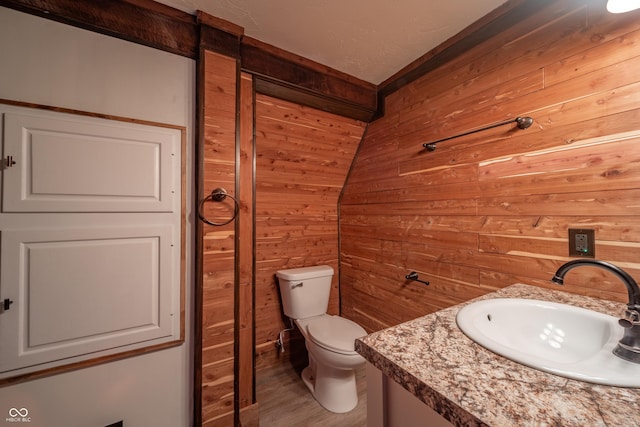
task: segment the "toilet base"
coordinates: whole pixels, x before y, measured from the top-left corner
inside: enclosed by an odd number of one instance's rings
[[[349,412],[357,406],[358,400],[356,379],[354,369],[342,370],[318,366],[314,370],[311,363],[310,366],[303,369],[301,376],[303,381],[314,397],[324,408],[331,412],[338,413],[344,413]]]
[[[295,322],[305,339],[305,345],[308,351],[309,364],[302,372],[301,378],[315,399],[322,406],[329,411],[336,413],[345,413],[351,411],[357,406],[358,398],[355,370],[365,365],[365,359],[354,351],[333,351],[316,343],[312,338],[309,332],[309,327],[316,322],[327,322],[327,318],[334,318],[328,322],[333,322],[335,328],[335,316],[324,314],[324,315],[303,319],[296,319]],[[360,328],[363,336],[367,333],[356,324],[345,319],[338,318],[342,323],[346,323],[351,329]]]
[[[312,374],[311,369],[308,365],[301,373],[301,378],[311,393],[313,395],[315,387],[315,379]]]

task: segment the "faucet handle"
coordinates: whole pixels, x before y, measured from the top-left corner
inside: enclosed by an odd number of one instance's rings
[[[630,328],[636,325],[640,325],[640,315],[639,311],[627,309],[625,312],[625,316],[623,319],[619,319],[618,324],[624,328]]]

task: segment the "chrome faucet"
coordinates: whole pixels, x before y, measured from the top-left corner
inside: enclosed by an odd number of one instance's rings
[[[629,274],[613,264],[604,261],[596,260],[583,260],[581,259],[568,262],[562,265],[557,271],[551,281],[562,285],[567,272],[576,267],[583,266],[591,266],[604,269],[616,275],[626,286],[628,293],[629,300],[624,317],[617,322],[624,328],[624,333],[613,352],[617,356],[628,361],[636,363],[640,363],[640,289],[637,283]]]

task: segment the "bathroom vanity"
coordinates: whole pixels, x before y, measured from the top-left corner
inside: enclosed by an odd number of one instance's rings
[[[640,389],[605,386],[565,378],[530,368],[495,354],[469,339],[457,326],[455,318],[458,311],[471,301],[368,335],[356,341],[356,349],[368,362],[368,427],[447,426],[535,426],[546,425],[579,426],[640,426]],[[520,298],[544,300],[577,306],[618,317],[624,312],[625,304],[576,295],[522,284],[516,284],[473,300],[497,298]]]

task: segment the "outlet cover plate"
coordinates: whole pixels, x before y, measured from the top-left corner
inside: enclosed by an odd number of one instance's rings
[[[588,258],[595,258],[595,230],[591,229],[568,229],[569,256]]]

